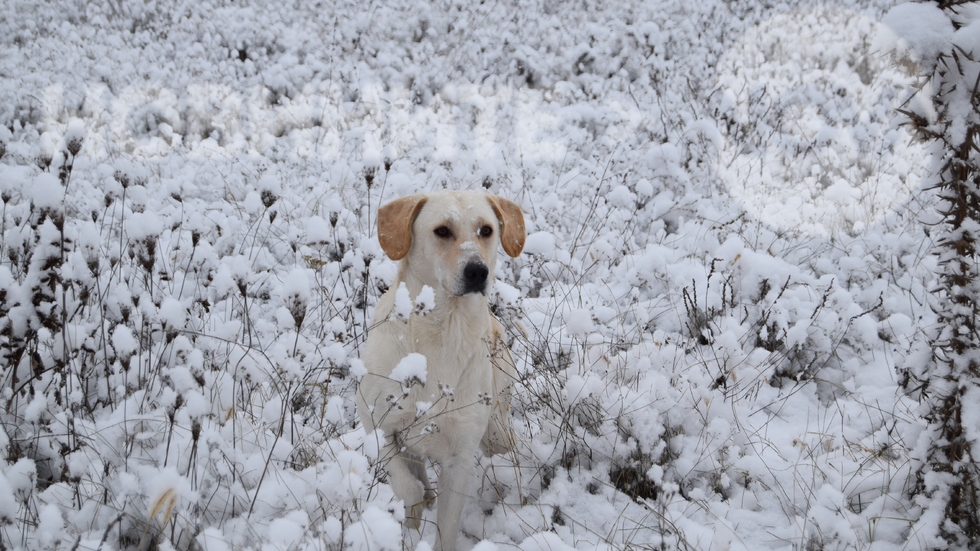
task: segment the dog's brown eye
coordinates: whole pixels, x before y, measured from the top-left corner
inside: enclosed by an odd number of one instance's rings
[[[448,227],[444,226],[440,226],[434,230],[435,235],[441,238],[448,238],[451,236],[451,232]]]
[[[478,234],[481,237],[488,237],[492,235],[493,233],[493,229],[492,227],[488,225],[484,225],[479,229]]]

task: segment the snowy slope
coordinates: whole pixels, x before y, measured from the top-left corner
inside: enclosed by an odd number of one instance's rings
[[[365,435],[355,419],[351,394],[362,367],[357,359],[374,303],[395,274],[374,236],[375,210],[386,200],[419,190],[484,187],[522,204],[530,233],[525,255],[501,264],[494,305],[510,332],[521,378],[513,411],[523,445],[513,456],[482,461],[483,482],[464,512],[464,540],[479,549],[892,549],[921,546],[909,528],[918,511],[904,495],[920,423],[914,401],[899,392],[897,367],[915,336],[936,322],[927,304],[934,266],[929,235],[930,195],[921,189],[930,159],[899,123],[895,109],[910,96],[915,81],[875,47],[887,1],[814,4],[666,0],[655,2],[325,2],[9,2],[0,16],[0,189],[4,203],[0,262],[1,516],[2,545],[17,549],[381,549],[422,548],[434,541],[434,524],[424,523],[420,534],[399,529],[401,511],[379,468],[376,435]]]

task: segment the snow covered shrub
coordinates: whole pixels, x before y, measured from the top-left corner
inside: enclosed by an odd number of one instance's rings
[[[930,142],[933,156],[934,188],[939,196],[942,233],[936,240],[940,287],[930,303],[938,318],[938,325],[921,340],[905,362],[903,387],[920,399],[923,420],[926,424],[913,453],[916,470],[910,491],[918,520],[912,528],[913,538],[927,548],[972,547],[980,546],[980,462],[975,445],[980,438],[974,413],[980,393],[980,327],[976,324],[980,306],[977,265],[980,213],[980,65],[980,14],[975,3],[949,1],[932,4],[906,4],[895,8],[885,17],[892,29],[881,40],[890,53],[912,65],[922,64],[924,84],[902,112],[919,137]]]
[[[522,444],[511,456],[482,460],[484,479],[463,513],[463,537],[482,548],[895,549],[918,545],[915,519],[939,519],[926,497],[908,498],[913,448],[923,430],[910,395],[899,391],[894,365],[937,321],[924,305],[937,259],[927,254],[934,230],[919,221],[933,196],[916,192],[928,152],[893,115],[914,79],[893,67],[870,40],[888,0],[858,0],[820,4],[667,0],[659,2],[438,1],[421,12],[417,2],[249,3],[208,0],[177,5],[11,0],[0,33],[0,345],[0,545],[7,548],[412,549],[432,540],[431,513],[417,533],[404,530],[377,451],[380,434],[364,434],[353,416],[351,397],[363,366],[356,360],[375,304],[397,269],[376,244],[375,211],[386,199],[435,188],[485,188],[522,204],[530,233],[523,256],[499,263],[493,310],[507,325],[519,371],[513,408]]]
[[[110,538],[120,548],[171,545],[184,548],[218,537],[210,526],[215,518],[246,524],[249,518],[266,518],[280,531],[262,538],[297,540],[305,532],[339,546],[345,530],[362,522],[352,503],[375,503],[364,512],[379,522],[395,516],[388,488],[378,488],[372,473],[377,454],[373,441],[351,430],[351,354],[364,332],[367,285],[378,285],[367,275],[371,246],[360,246],[356,225],[363,223],[343,198],[330,195],[299,214],[297,195],[284,191],[278,175],[228,181],[230,200],[209,201],[180,177],[152,175],[149,166],[124,158],[111,165],[85,159],[84,134],[72,122],[59,149],[50,155],[15,156],[0,166],[3,202],[0,313],[0,376],[3,382],[3,481],[19,488],[0,513],[24,526],[16,541],[6,536],[4,544],[55,547],[66,534],[56,529],[62,519],[90,527],[71,537],[94,546]],[[313,489],[319,499],[282,505],[280,495]],[[236,546],[253,540],[251,528],[220,536]],[[31,151],[29,134],[12,144],[14,151]],[[330,221],[312,216],[314,207]],[[297,475],[277,473],[282,465]]]
[[[720,60],[719,87],[710,98],[723,136],[721,155],[727,160],[722,171],[728,191],[753,215],[785,228],[797,228],[806,232],[859,234],[909,198],[922,168],[914,160],[917,152],[893,130],[894,109],[902,100],[903,87],[877,85],[878,80],[899,78],[872,42],[871,21],[833,3],[820,3],[777,15],[747,31]],[[790,36],[812,25],[827,25],[827,41],[849,45],[845,48],[800,45]]]

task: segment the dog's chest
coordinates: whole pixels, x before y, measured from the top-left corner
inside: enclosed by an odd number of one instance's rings
[[[415,451],[438,460],[455,453],[459,449],[475,449],[486,430],[489,422],[493,392],[493,375],[488,346],[483,338],[470,334],[455,332],[448,326],[441,334],[430,331],[407,331],[409,350],[426,356],[426,376],[424,385],[414,385],[402,403],[415,405],[405,411],[415,411],[418,416],[408,421],[410,440]]]
[[[442,393],[448,391],[471,398],[483,393],[492,391],[492,370],[488,343],[484,332],[474,331],[470,328],[459,329],[451,324],[444,324],[440,331],[434,331],[430,328],[411,327],[408,335],[410,351],[425,355],[427,362],[426,388],[430,394],[435,392]]]

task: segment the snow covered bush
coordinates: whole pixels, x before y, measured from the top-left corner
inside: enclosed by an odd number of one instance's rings
[[[939,289],[930,304],[938,318],[938,324],[925,334],[904,366],[903,388],[920,398],[924,425],[914,449],[915,479],[910,491],[918,518],[913,530],[917,539],[929,548],[974,547],[980,544],[980,473],[976,446],[979,436],[974,412],[980,393],[980,364],[977,359],[980,337],[976,319],[980,304],[980,291],[977,286],[976,247],[980,187],[980,5],[960,2],[941,2],[937,4],[909,4],[896,7],[885,16],[896,30],[881,39],[896,57],[922,65],[923,87],[902,112],[918,135],[932,145],[934,184],[940,198],[941,234],[937,241]]]
[[[500,262],[492,307],[507,327],[519,374],[512,411],[522,445],[511,456],[480,459],[484,477],[463,514],[463,536],[480,548],[900,549],[940,540],[936,520],[945,506],[933,492],[908,497],[924,463],[925,436],[936,432],[900,385],[896,364],[918,377],[941,312],[928,308],[938,265],[925,215],[937,202],[920,188],[934,150],[915,139],[895,109],[935,116],[923,95],[902,107],[915,82],[874,37],[901,36],[905,19],[884,18],[890,2],[869,0],[819,4],[665,0],[641,3],[562,2],[334,2],[327,6],[215,1],[182,4],[54,1],[50,6],[14,0],[0,26],[0,198],[0,546],[19,549],[424,549],[434,541],[431,511],[418,533],[400,530],[401,513],[378,457],[379,434],[365,434],[353,415],[353,392],[364,367],[357,360],[376,301],[395,275],[375,236],[376,208],[391,197],[442,187],[485,188],[521,203],[530,233],[523,256]],[[417,357],[406,368],[406,384],[425,373]],[[920,55],[901,65],[929,63],[920,46],[899,48]],[[425,297],[404,310],[432,308]]]
[[[365,280],[362,254],[348,231],[304,228],[302,219],[278,216],[275,207],[294,212],[294,197],[279,197],[277,184],[265,179],[229,182],[232,200],[213,203],[176,179],[155,179],[140,165],[126,160],[112,165],[87,160],[71,125],[62,151],[38,166],[3,164],[4,200],[3,330],[0,351],[3,355],[5,455],[19,474],[30,480],[17,495],[19,502],[8,519],[32,528],[11,545],[53,545],[68,535],[41,531],[43,517],[93,527],[70,536],[96,545],[113,534],[117,547],[143,546],[166,540],[179,547],[201,545],[200,538],[216,538],[214,519],[270,518],[282,530],[322,532],[326,542],[357,519],[341,518],[348,503],[376,491],[368,459],[377,453],[349,431],[351,350],[363,328],[363,306],[354,306]],[[313,487],[316,498],[283,511],[276,494]],[[255,540],[254,529],[231,527],[226,538],[233,546]],[[345,263],[323,261],[323,249],[346,250]],[[270,476],[273,462],[296,474]],[[334,204],[336,220],[349,215],[340,202]],[[60,163],[77,163],[82,174],[63,169]],[[38,503],[53,510],[40,516]]]

